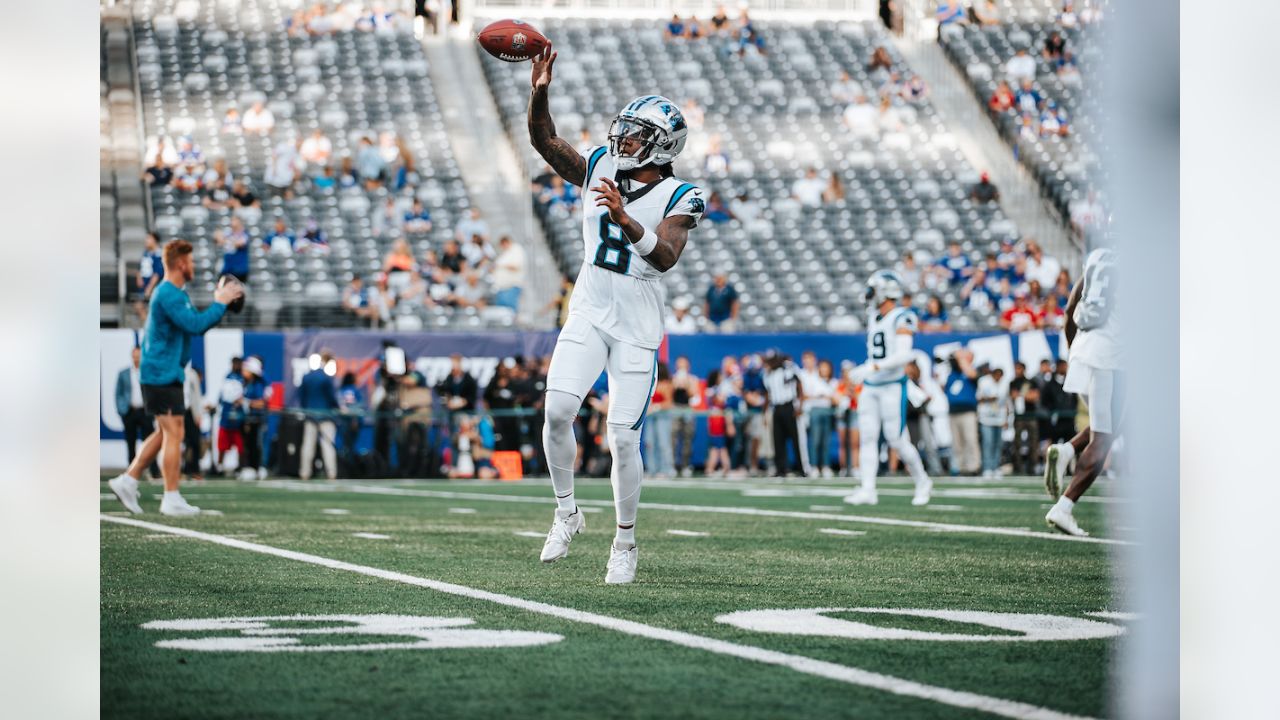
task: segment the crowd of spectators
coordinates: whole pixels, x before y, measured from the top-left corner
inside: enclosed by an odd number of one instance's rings
[[[727,54],[744,55],[748,52],[767,54],[765,40],[750,17],[748,9],[744,3],[739,9],[737,21],[731,19],[724,5],[718,6],[715,13],[708,22],[704,23],[693,15],[683,19],[677,12],[662,26],[663,39],[668,42],[681,42],[706,41],[715,43]]]
[[[526,473],[545,472],[541,443],[542,406],[550,357],[511,357],[501,360],[486,382],[479,382],[462,355],[453,355],[448,373],[432,383],[414,364],[393,374],[384,359],[372,381],[360,385],[351,369],[341,371],[331,352],[323,351],[309,358],[309,367],[286,414],[302,421],[299,475],[309,478],[318,448],[326,476],[495,477],[494,452],[518,452]],[[661,361],[644,429],[643,455],[648,477],[688,477],[695,472],[728,477],[798,473],[813,477],[854,476],[861,462],[877,462],[893,473],[900,463],[886,445],[876,458],[861,457],[857,415],[860,386],[852,381],[855,363],[804,352],[798,364],[778,351],[725,356],[715,367],[695,368],[688,357],[676,357],[670,367]],[[1046,446],[1074,435],[1080,406],[1077,397],[1062,390],[1067,362],[1044,359],[1034,372],[1019,361],[1011,371],[975,362],[972,352],[962,349],[930,359],[924,352],[908,368],[907,428],[932,474],[1000,476],[1005,466],[1020,474],[1040,473]],[[189,372],[188,420],[193,426],[187,472],[230,473],[244,479],[259,479],[279,465],[281,449],[268,449],[268,407],[280,408],[260,357],[234,358],[230,373],[201,392],[199,373]],[[604,387],[589,392],[574,426],[579,445],[575,470],[586,475],[608,476],[610,462],[607,439],[608,391]],[[148,421],[129,389],[132,368],[121,370],[116,389],[117,408],[136,438]],[[789,434],[777,428],[778,419],[796,418]],[[779,378],[796,386],[779,401]],[[207,442],[201,440],[201,427],[210,429]]]

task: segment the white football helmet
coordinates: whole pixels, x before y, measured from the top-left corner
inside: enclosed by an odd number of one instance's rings
[[[895,272],[888,270],[879,270],[872,274],[866,283],[865,298],[871,308],[879,307],[883,302],[891,300],[896,303],[902,299],[905,293],[903,283],[899,275]]]
[[[627,171],[650,164],[657,165],[669,165],[684,149],[688,133],[687,124],[679,108],[668,98],[656,95],[637,97],[623,109],[612,122],[608,136],[610,153],[618,170]],[[632,137],[641,140],[642,146],[634,155],[623,155],[621,140]]]

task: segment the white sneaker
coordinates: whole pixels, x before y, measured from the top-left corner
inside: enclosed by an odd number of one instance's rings
[[[993,479],[1003,479],[1004,475],[1003,470],[999,469],[995,469],[992,474]]]
[[[821,477],[828,479],[834,477],[834,473],[830,467],[823,467],[821,471]]]
[[[268,470],[264,467],[259,467],[257,470],[257,480],[265,480],[268,476]]]
[[[845,503],[853,505],[876,505],[878,501],[877,491],[860,487],[851,494],[842,498]]]
[[[692,467],[684,467],[680,472],[680,477],[684,478],[688,478],[692,477]]]
[[[1089,533],[1080,528],[1076,522],[1072,513],[1059,507],[1056,503],[1048,512],[1045,517],[1047,524],[1061,532],[1069,535],[1081,537],[1088,537]]]
[[[607,572],[605,580],[606,584],[625,584],[633,582],[636,574],[638,559],[638,550],[634,544],[627,547],[614,543],[611,547],[611,554],[607,566]]]
[[[585,530],[585,520],[584,515],[578,508],[572,514],[562,517],[559,509],[555,513],[553,524],[548,534],[541,553],[540,558],[543,563],[551,563],[563,558],[568,555],[568,548],[573,536]]]
[[[167,496],[162,499],[160,510],[162,515],[181,517],[188,516],[192,516],[200,514],[200,508],[189,504],[180,495],[175,498],[171,499]]]
[[[1049,495],[1056,500],[1060,497],[1067,487],[1065,472],[1070,459],[1068,453],[1064,452],[1062,445],[1054,444],[1047,449],[1044,473],[1045,488]]]
[[[820,477],[820,471],[816,468],[810,468],[806,475],[809,479],[816,479]]]
[[[108,481],[109,487],[113,493],[122,503],[129,512],[136,514],[142,514],[143,510],[138,502],[139,494],[137,480],[123,473]]]
[[[257,479],[257,472],[252,468],[241,468],[238,475],[238,479],[242,481],[253,481]]]
[[[931,497],[931,492],[933,484],[930,478],[917,484],[912,501],[912,506],[922,506],[927,505]]]

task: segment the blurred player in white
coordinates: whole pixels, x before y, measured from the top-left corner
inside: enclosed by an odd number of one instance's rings
[[[1121,413],[1120,393],[1117,387],[1122,355],[1115,304],[1116,298],[1115,251],[1108,249],[1097,249],[1087,256],[1082,276],[1073,289],[1067,308],[1065,333],[1068,344],[1068,368],[1063,390],[1083,395],[1089,411],[1089,425],[1067,443],[1052,445],[1047,450],[1045,473],[1046,489],[1057,501],[1044,518],[1048,524],[1064,533],[1077,536],[1089,535],[1076,522],[1073,515],[1074,505],[1098,477],[1112,447]],[[1065,471],[1072,458],[1077,458],[1076,470],[1068,487],[1065,483]]]
[[[558,506],[540,558],[547,563],[566,557],[571,539],[585,527],[575,502],[573,469],[576,451],[573,423],[583,399],[602,371],[608,372],[610,405],[607,418],[617,528],[605,579],[610,585],[633,582],[637,565],[635,526],[643,470],[640,452],[641,429],[656,378],[656,352],[662,340],[665,292],[661,283],[662,274],[675,265],[706,206],[701,190],[674,177],[671,164],[684,148],[688,131],[684,118],[673,102],[658,95],[641,96],[628,104],[614,120],[608,134],[608,147],[594,147],[581,153],[557,134],[547,105],[555,54],[549,50],[534,58],[528,120],[532,145],[565,181],[583,188],[583,230],[586,255],[571,297],[568,317],[560,333],[548,373],[543,440]]]
[[[874,273],[868,281],[866,294],[869,305],[867,329],[868,358],[852,373],[852,382],[863,386],[858,402],[858,423],[861,443],[860,464],[861,487],[844,498],[844,502],[856,505],[875,505],[878,501],[876,482],[879,437],[882,431],[888,445],[896,451],[915,482],[915,493],[911,504],[918,506],[928,504],[933,483],[926,473],[919,454],[905,430],[907,394],[905,366],[914,360],[913,337],[917,328],[917,320],[913,311],[898,305],[904,294],[902,282],[896,273],[882,270]]]

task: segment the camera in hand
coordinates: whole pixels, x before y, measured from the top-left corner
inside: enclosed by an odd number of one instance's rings
[[[246,289],[238,278],[229,274],[224,274],[219,278],[218,287],[220,288],[233,283],[241,286],[242,291]],[[241,312],[244,307],[245,301],[245,295],[243,291],[240,296],[228,304],[228,310],[237,314]]]

